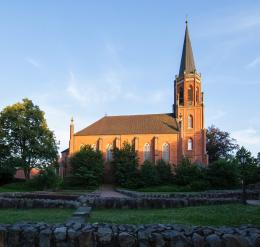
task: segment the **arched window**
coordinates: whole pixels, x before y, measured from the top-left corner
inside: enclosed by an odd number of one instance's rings
[[[193,117],[194,116],[190,115],[188,117],[188,128],[193,128]]]
[[[197,86],[196,91],[196,102],[199,103],[199,88]]]
[[[193,142],[192,138],[189,138],[188,141],[188,149],[189,151],[193,150]]]
[[[162,147],[162,158],[165,162],[169,162],[169,154],[170,148],[168,143],[164,143]]]
[[[106,159],[107,161],[111,161],[113,157],[112,149],[112,145],[110,144],[107,145],[106,154]]]
[[[150,146],[147,142],[144,146],[144,161],[149,160],[150,160]]]
[[[94,151],[98,150],[97,149],[96,144],[92,144],[91,146]]]
[[[184,102],[184,98],[183,87],[180,87],[179,90],[179,104],[182,105],[183,105]]]
[[[193,100],[193,88],[191,85],[188,89],[188,103],[191,104],[192,104]]]

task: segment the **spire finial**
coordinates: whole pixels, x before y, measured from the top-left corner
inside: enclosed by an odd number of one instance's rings
[[[71,124],[75,123],[74,122],[73,116],[71,119]]]
[[[188,15],[186,15],[186,21],[185,22],[187,27],[188,21]]]

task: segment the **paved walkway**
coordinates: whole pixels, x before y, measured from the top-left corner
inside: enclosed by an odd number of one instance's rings
[[[106,198],[107,197],[124,198],[128,198],[128,196],[127,196],[115,191],[113,186],[109,184],[105,184],[101,186],[98,191],[100,193],[100,197]]]
[[[247,204],[249,205],[260,206],[260,200],[247,200]]]

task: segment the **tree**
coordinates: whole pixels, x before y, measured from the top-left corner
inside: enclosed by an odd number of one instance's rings
[[[128,143],[124,141],[122,149],[116,148],[113,151],[113,161],[111,162],[113,169],[113,173],[115,177],[115,181],[117,185],[128,188],[135,188],[139,186],[138,181],[139,181],[138,176],[139,178],[138,168],[137,170],[138,162],[138,157],[136,152],[132,146]]]
[[[99,150],[95,151],[90,145],[86,145],[82,147],[81,147],[80,151],[76,152],[70,159],[71,171],[72,179],[73,177],[75,182],[76,180],[78,185],[87,185],[94,186],[98,185],[102,182],[103,176],[103,161],[102,154]]]
[[[260,165],[260,152],[258,152],[257,157],[257,161],[259,167]]]
[[[160,181],[160,183],[164,184],[168,184],[173,182],[173,175],[172,171],[171,166],[168,162],[167,164],[164,160],[158,160],[156,163],[156,167]]]
[[[236,140],[233,138],[231,138],[229,133],[224,131],[222,131],[218,128],[212,125],[208,128],[207,133],[207,150],[209,157],[209,163],[213,162],[219,159],[228,159],[232,153],[233,152],[238,149],[239,146],[236,144]]]
[[[6,154],[5,161],[10,160],[15,161],[15,167],[23,169],[26,179],[30,179],[30,173],[32,168],[40,168],[48,166],[57,160],[57,145],[54,134],[48,127],[43,113],[37,105],[34,105],[32,101],[28,99],[24,99],[20,102],[13,105],[7,106],[0,114],[0,136],[2,137],[0,141],[0,147],[4,147]]]
[[[155,164],[151,163],[152,162],[146,160],[141,167],[140,172],[140,185],[144,187],[153,186],[158,185],[160,182],[160,178],[158,172],[158,171],[155,166]]]
[[[240,173],[241,177],[245,182],[246,186],[248,184],[255,183],[260,181],[260,170],[258,166],[257,165],[257,159],[254,158],[249,150],[245,149],[243,146],[237,151],[236,156],[237,163],[239,164],[240,169]],[[244,158],[244,164],[241,163],[241,158]]]

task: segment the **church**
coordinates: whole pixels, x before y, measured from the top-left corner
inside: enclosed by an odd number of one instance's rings
[[[113,158],[112,151],[114,147],[120,148],[125,141],[132,144],[138,155],[140,166],[144,161],[148,160],[154,163],[161,159],[173,165],[177,165],[183,157],[187,157],[193,162],[204,164],[208,164],[208,156],[206,150],[206,130],[204,127],[204,96],[202,90],[202,86],[201,75],[196,70],[194,58],[189,34],[187,20],[179,73],[175,76],[173,93],[174,95],[173,111],[170,113],[134,115],[105,116],[78,132],[74,133],[74,124],[72,119],[70,126],[70,135],[69,148],[62,152],[61,164],[64,164],[60,172],[62,176],[66,175],[69,171],[69,167],[65,165],[68,157],[79,151],[82,145],[90,144],[96,150],[101,150],[105,164],[105,173],[108,177],[111,171],[109,163]]]

